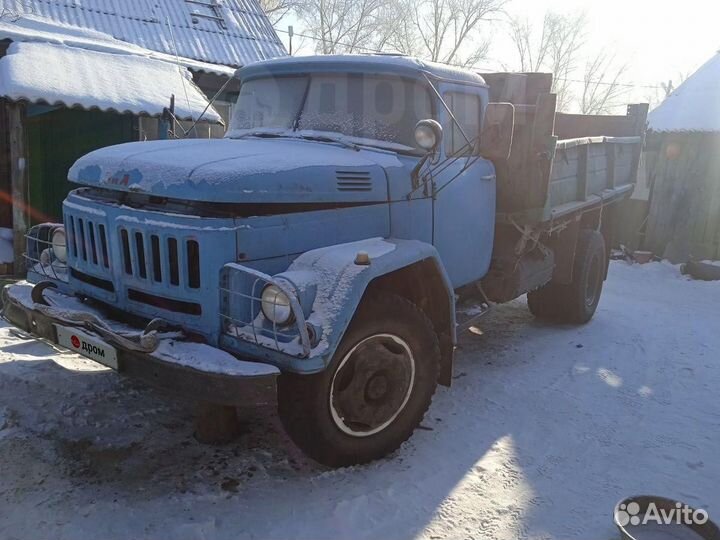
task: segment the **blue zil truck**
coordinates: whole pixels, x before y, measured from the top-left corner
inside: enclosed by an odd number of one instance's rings
[[[68,174],[77,187],[63,203],[64,224],[42,224],[30,230],[27,240],[27,280],[3,289],[4,317],[24,331],[67,347],[112,368],[204,402],[230,407],[275,395],[284,427],[297,445],[316,461],[335,467],[368,462],[396,450],[420,424],[438,384],[450,386],[456,337],[494,304],[527,295],[528,307],[536,317],[567,323],[586,324],[598,306],[620,207],[635,183],[646,123],[647,105],[630,105],[626,116],[584,116],[557,113],[551,75],[534,73],[477,73],[400,56],[285,57],[240,68],[241,89],[226,137],[221,140],[177,140],[130,143],[98,150],[79,159]]]

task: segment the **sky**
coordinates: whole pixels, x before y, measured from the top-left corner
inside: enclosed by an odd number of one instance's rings
[[[596,53],[604,48],[629,67],[622,81],[639,85],[628,90],[627,101],[645,101],[657,91],[661,97],[662,90],[642,87],[659,85],[672,79],[676,86],[682,76],[690,75],[720,50],[720,1],[716,0],[601,0],[510,0],[508,7],[509,13],[522,15],[541,24],[543,14],[549,10],[564,13],[585,11],[589,20],[586,51]],[[483,29],[491,35],[492,43],[488,65],[501,70],[502,65],[516,64],[516,56],[503,25],[487,23]],[[277,26],[281,29],[292,23],[296,32],[303,32],[302,23],[289,17]],[[298,54],[311,54],[313,43],[308,40]],[[280,37],[287,43],[287,34],[280,32]]]

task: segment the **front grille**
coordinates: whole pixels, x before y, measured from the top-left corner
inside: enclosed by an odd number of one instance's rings
[[[166,310],[185,314],[198,316],[202,315],[202,306],[198,303],[182,301],[150,294],[145,292],[133,289],[128,289],[128,299],[139,302]]]
[[[73,268],[70,268],[70,272],[73,278],[109,292],[114,292],[115,288],[112,282],[108,280],[103,279],[92,276],[79,271]]]
[[[110,269],[110,262],[107,234],[105,225],[101,223],[97,223],[88,217],[83,217],[68,215],[66,221],[66,231],[71,257],[84,263],[92,267]]]
[[[125,274],[143,280],[151,280],[158,283],[162,283],[177,287],[183,286],[192,289],[197,289],[201,288],[200,255],[200,249],[198,241],[192,238],[179,238],[172,236],[161,236],[127,228],[119,228],[120,251],[122,258],[122,267]]]
[[[168,216],[107,202],[92,201],[72,193],[63,204],[64,219],[68,233],[68,281],[72,289],[81,295],[100,300],[134,316],[152,318],[160,316],[168,322],[190,328],[212,341],[218,333],[219,320],[218,269],[227,262],[226,257],[233,258],[237,243],[234,220],[202,219],[192,216]]]

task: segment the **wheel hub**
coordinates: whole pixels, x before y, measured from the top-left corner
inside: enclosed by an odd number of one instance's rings
[[[330,392],[330,407],[333,420],[339,429],[349,435],[363,437],[377,433],[390,425],[404,408],[411,394],[415,375],[415,360],[409,345],[402,339],[392,334],[376,334],[361,341],[344,356],[332,380]]]
[[[377,401],[382,399],[388,391],[388,380],[383,374],[379,374],[372,377],[368,382],[366,388],[365,395],[366,401]]]

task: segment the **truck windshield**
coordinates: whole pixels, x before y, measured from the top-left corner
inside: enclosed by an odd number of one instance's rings
[[[398,144],[415,149],[414,128],[419,120],[433,117],[431,96],[423,84],[412,80],[390,76],[373,76],[358,74],[319,74],[299,77],[272,77],[247,81],[242,86],[228,136],[237,137],[249,133],[280,133],[290,131],[299,131],[298,135],[313,131],[335,133],[358,139],[373,140]]]

